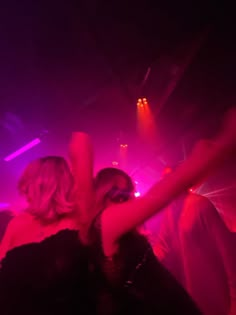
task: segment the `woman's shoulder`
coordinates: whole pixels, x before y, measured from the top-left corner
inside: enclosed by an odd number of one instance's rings
[[[33,218],[30,214],[26,213],[21,213],[19,214],[15,214],[9,223],[8,228],[9,229],[15,232],[23,229],[23,230],[29,226],[33,223]]]
[[[11,219],[8,225],[8,229],[12,229],[16,230],[17,229],[21,226],[23,226],[27,224],[31,221],[32,223],[32,218],[31,220],[30,215],[23,213],[19,213],[21,214],[13,214]]]
[[[16,223],[21,224],[23,224],[27,222],[32,222],[33,220],[33,219],[32,215],[26,212],[22,212],[14,214],[12,221],[13,222],[16,224]]]

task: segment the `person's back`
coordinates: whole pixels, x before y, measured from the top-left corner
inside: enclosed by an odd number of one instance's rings
[[[75,229],[78,222],[75,217],[76,215],[76,209],[73,198],[74,181],[71,172],[67,163],[62,157],[54,156],[50,156],[41,158],[29,163],[19,181],[18,186],[19,191],[27,200],[28,206],[23,213],[15,217],[10,223],[7,229],[0,246],[0,261],[10,249],[28,243],[39,242],[47,237],[56,233],[60,230],[66,228]]]
[[[236,287],[233,283],[235,278],[235,272],[232,274],[236,267],[229,269],[229,267],[233,261],[232,250],[232,240],[230,240],[230,235],[219,214],[211,202],[206,198],[202,196],[192,195],[187,198],[184,206],[179,224],[179,231],[182,253],[182,261],[184,269],[185,281],[184,285],[187,290],[192,296],[206,315],[225,315],[229,314],[231,305],[234,305],[234,292]]]
[[[61,220],[48,224],[43,224],[33,216],[26,212],[16,215],[10,222],[6,230],[0,246],[0,261],[8,251],[16,247],[26,244],[40,242],[51,235],[55,234],[59,231],[65,229],[69,229],[73,230],[77,229],[76,221],[74,217],[66,217]]]
[[[230,298],[227,275],[220,249],[220,245],[216,240],[222,238],[222,242],[226,240],[223,225],[217,212],[212,203],[205,197],[192,193],[188,193],[174,203],[168,208],[167,213],[161,216],[161,223],[158,231],[154,248],[156,254],[159,259],[183,286],[196,302],[205,315],[227,315],[229,311]],[[153,221],[153,228],[155,224]]]
[[[184,278],[183,267],[180,255],[181,251],[179,238],[178,231],[178,225],[185,198],[187,194],[184,194],[175,200],[166,208],[160,213],[155,216],[145,223],[145,226],[149,229],[151,236],[153,249],[155,254],[158,258],[161,263],[172,273],[181,285],[184,285]]]
[[[20,246],[8,252],[5,259],[3,259],[0,271],[0,296],[1,314],[5,315],[26,314],[24,315],[67,314],[81,313],[85,312],[91,315],[93,311],[93,306],[92,295],[90,295],[89,280],[89,268],[87,250],[78,239],[78,231],[63,230],[39,243],[33,243]]]

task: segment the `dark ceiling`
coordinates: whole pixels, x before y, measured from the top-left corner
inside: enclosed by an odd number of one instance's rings
[[[0,82],[1,86],[0,103],[0,160],[1,184],[0,201],[8,201],[14,194],[16,180],[25,164],[30,160],[41,155],[52,154],[66,154],[66,145],[71,131],[76,129],[89,132],[93,137],[97,155],[98,167],[108,165],[117,157],[118,138],[130,144],[128,170],[134,174],[145,171],[147,177],[155,178],[163,165],[161,161],[168,163],[174,163],[184,158],[183,152],[188,150],[197,138],[213,134],[225,109],[235,103],[235,31],[231,7],[219,7],[207,1],[155,1],[155,5],[147,1],[26,1],[10,1],[1,4],[0,19],[0,67],[1,71]],[[146,95],[156,116],[160,142],[154,147],[146,147],[138,138],[136,132],[136,98]],[[39,135],[46,130],[47,134],[43,138],[42,144],[9,163],[2,161],[5,156]],[[148,78],[143,82],[148,69],[150,70]],[[168,87],[175,83],[168,94]]]

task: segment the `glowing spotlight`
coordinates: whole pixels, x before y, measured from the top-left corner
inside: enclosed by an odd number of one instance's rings
[[[147,98],[140,98],[140,100],[139,98],[137,102],[140,104],[141,103],[148,103]]]
[[[139,136],[147,143],[155,144],[157,139],[156,138],[157,134],[155,118],[153,114],[149,103],[147,99],[146,97],[138,99],[137,104],[137,124]]]
[[[136,198],[140,197],[141,195],[141,193],[139,192],[135,192],[134,194]]]
[[[139,98],[137,102],[137,107],[141,108],[145,108],[143,107],[148,105],[147,99],[145,98],[141,98],[143,99]]]
[[[16,151],[4,158],[4,162],[5,161],[7,162],[12,160],[18,156],[29,150],[40,143],[42,141],[38,138],[35,138],[35,139],[25,145]]]
[[[127,144],[123,142],[124,143],[120,143],[119,148],[119,164],[122,169],[126,169],[127,165],[128,151],[128,144]]]

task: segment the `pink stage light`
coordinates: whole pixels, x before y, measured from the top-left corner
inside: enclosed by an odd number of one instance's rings
[[[141,192],[135,192],[134,194],[137,199],[138,196],[139,198],[141,194],[139,193]]]
[[[16,151],[4,158],[4,162],[5,161],[7,162],[12,160],[23,153],[29,150],[40,143],[42,141],[38,138],[35,138],[35,139],[25,145]]]

